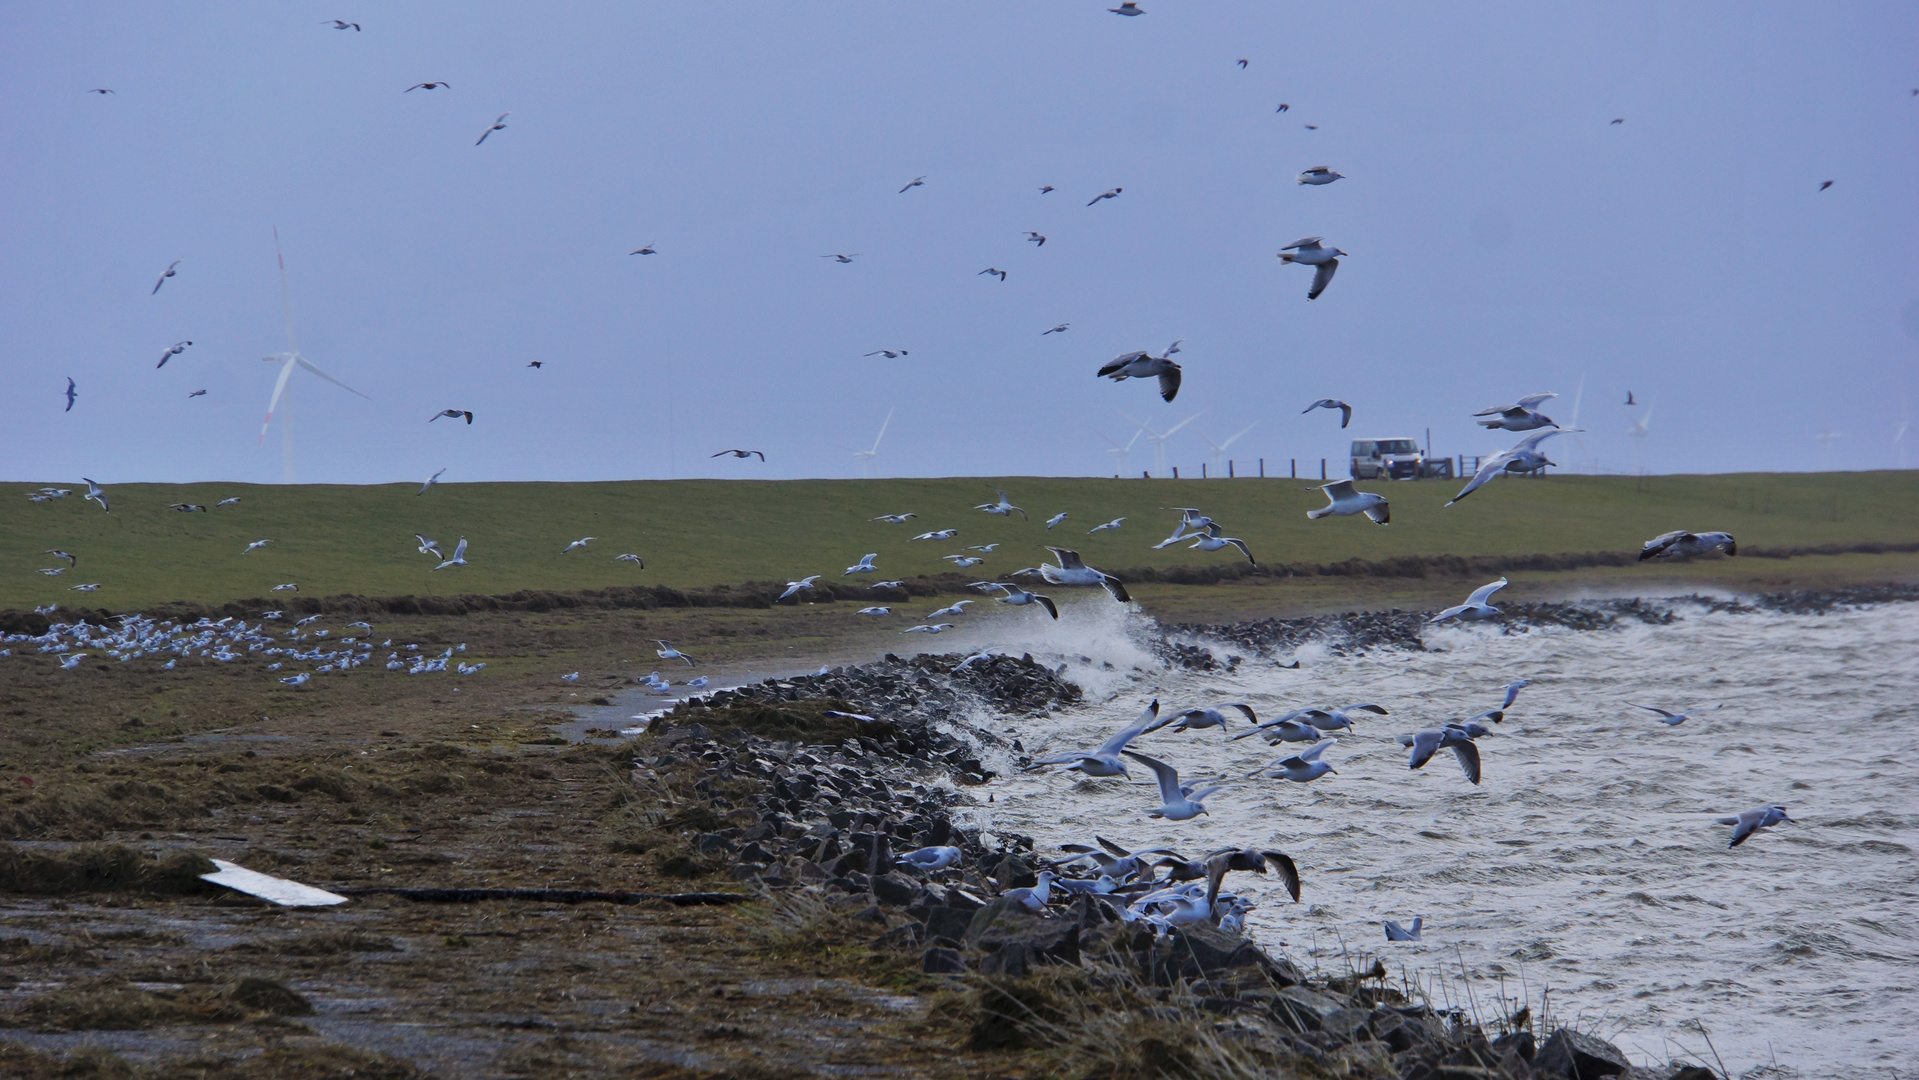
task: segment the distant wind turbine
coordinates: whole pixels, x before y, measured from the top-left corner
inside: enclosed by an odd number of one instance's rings
[[[276,226],[273,231],[281,281],[289,352],[262,357],[265,362],[281,364],[259,439],[262,445],[275,411],[285,404],[289,380],[296,366],[304,368],[321,378],[368,400],[367,396],[328,375],[303,357],[298,351],[294,333],[287,279]],[[289,484],[295,483],[293,437],[286,409],[282,411],[284,481]]]
[[[894,411],[890,409],[881,427],[870,450],[855,451],[853,456],[863,463],[866,478],[875,478],[877,474],[877,456],[880,444]]]
[[[1579,380],[1571,413],[1571,419],[1566,431],[1572,436],[1582,455],[1587,458],[1594,475],[1598,474],[1598,463],[1578,432],[1582,431],[1578,424],[1580,408],[1583,398],[1583,385],[1585,377],[1583,373]]]
[[[1095,431],[1102,439],[1111,445],[1105,452],[1114,457],[1116,475],[1124,475],[1127,471],[1127,464],[1131,449],[1141,436],[1142,432],[1138,431],[1123,445],[1100,432]]]
[[[1892,442],[1896,457],[1897,468],[1903,469],[1907,468],[1907,462],[1905,450],[1905,440],[1910,428],[1908,417],[1908,407],[1906,402],[1902,400],[1901,419],[1893,437]]]
[[[1142,422],[1128,415],[1122,413],[1129,421],[1133,422],[1152,443],[1154,448],[1155,473],[1164,475],[1167,469],[1164,447],[1169,438],[1202,414],[1194,414],[1163,433],[1156,432]]]
[[[1649,403],[1643,416],[1632,424],[1627,433],[1633,439],[1634,453],[1634,475],[1643,475],[1642,453],[1644,441],[1649,435],[1649,423],[1654,407]]]
[[[1212,462],[1215,472],[1223,468],[1225,455],[1231,445],[1258,425],[1259,421],[1256,421],[1237,433],[1220,443],[1215,443],[1208,437],[1202,434],[1202,439],[1207,442],[1212,451]]]

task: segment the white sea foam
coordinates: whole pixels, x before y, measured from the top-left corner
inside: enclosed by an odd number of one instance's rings
[[[1089,681],[1088,704],[1041,719],[1008,719],[1033,755],[1098,743],[1156,694],[1168,708],[1246,700],[1264,716],[1311,704],[1383,703],[1393,716],[1364,715],[1327,755],[1339,772],[1310,784],[1242,780],[1208,800],[1211,816],[1179,824],[1152,820],[1151,777],[1097,782],[1010,772],[976,795],[994,794],[993,826],[1034,835],[1044,852],[1097,833],[1130,845],[1169,844],[1189,854],[1227,845],[1278,846],[1300,862],[1304,902],[1292,905],[1273,882],[1236,874],[1235,885],[1260,900],[1248,932],[1302,962],[1362,946],[1419,977],[1458,979],[1462,959],[1488,1012],[1502,976],[1509,995],[1550,986],[1553,1012],[1606,1034],[1638,1061],[1666,1061],[1678,1045],[1704,1050],[1690,1021],[1702,1021],[1735,1073],[1778,1059],[1781,1076],[1880,1076],[1919,1060],[1919,911],[1912,903],[1919,869],[1919,603],[1813,616],[1684,612],[1677,622],[1594,632],[1547,629],[1506,635],[1488,626],[1435,629],[1425,653],[1385,650],[1354,657],[1303,648],[1297,672],[1249,661],[1235,673],[1167,671],[1143,660],[1136,636],[1106,617],[1083,627],[1039,625],[1028,648],[1092,657],[1068,669]],[[1482,747],[1484,785],[1471,787],[1447,753],[1415,773],[1391,737],[1497,706],[1499,686],[1516,677],[1534,682]],[[1194,776],[1244,774],[1282,753],[1209,730],[1147,735],[1137,746]],[[1770,802],[1786,803],[1799,824],[1775,826],[1734,850],[1712,818]],[[1625,702],[1687,707],[1724,701],[1726,707],[1670,729]],[[1380,920],[1426,917],[1425,941],[1386,946]]]

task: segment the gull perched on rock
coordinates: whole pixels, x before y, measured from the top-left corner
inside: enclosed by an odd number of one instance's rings
[[[1091,777],[1104,777],[1128,775],[1126,764],[1119,755],[1131,741],[1154,727],[1160,710],[1159,702],[1155,697],[1132,724],[1122,729],[1091,752],[1070,752],[1035,760],[1032,766],[1065,765],[1068,771],[1078,770]]]
[[[1341,429],[1348,427],[1353,408],[1341,400],[1329,398],[1321,398],[1302,410],[1302,415],[1309,413],[1315,409],[1323,408],[1337,410],[1341,413],[1342,417]]]
[[[1525,431],[1557,425],[1552,419],[1537,411],[1539,404],[1558,396],[1550,391],[1523,396],[1514,404],[1491,407],[1474,413],[1474,417],[1491,417],[1477,422],[1487,429],[1501,429],[1513,431]]]
[[[111,512],[105,490],[95,482],[88,478],[83,477],[89,488],[83,499],[97,502],[102,508],[104,512]]]
[[[1097,525],[1088,531],[1088,536],[1101,531],[1118,530],[1126,519],[1125,517],[1119,517],[1103,524]]]
[[[1345,177],[1339,173],[1326,166],[1315,166],[1304,171],[1298,175],[1297,182],[1302,185],[1312,185],[1316,186],[1328,184]]]
[[[954,538],[957,534],[957,528],[925,532],[909,539],[914,541],[925,540],[946,540]]]
[[[1031,912],[1039,913],[1044,911],[1051,898],[1051,887],[1058,877],[1050,871],[1042,871],[1037,876],[1035,886],[1012,889],[1001,894],[1001,898],[1017,903]]]
[[[1028,519],[1025,511],[1021,508],[1011,504],[1004,491],[999,489],[997,502],[975,505],[974,509],[998,516],[1008,516],[1015,511],[1021,514],[1023,520]]]
[[[894,514],[882,515],[869,519],[873,521],[881,521],[893,524],[903,524],[908,520],[918,517],[913,513],[905,513],[903,514]]]
[[[1101,585],[1118,601],[1124,603],[1131,600],[1123,584],[1116,577],[1086,565],[1076,550],[1048,546],[1047,550],[1059,560],[1059,566],[1043,563],[1039,568],[1042,579],[1051,584],[1082,585]]]
[[[861,557],[858,563],[845,569],[842,576],[848,576],[856,574],[864,574],[876,572],[874,561],[877,557],[877,553],[867,553]]]
[[[930,846],[894,855],[894,861],[924,872],[933,872],[945,869],[959,862],[962,856],[961,848],[949,846]]]
[[[1359,492],[1354,489],[1352,479],[1331,482],[1318,487],[1328,498],[1330,505],[1306,512],[1309,519],[1318,519],[1330,516],[1348,516],[1363,513],[1377,525],[1387,525],[1390,520],[1390,508],[1387,499],[1375,493]]]
[[[1243,713],[1247,720],[1256,725],[1260,722],[1252,707],[1244,703],[1230,702],[1211,707],[1199,707],[1188,709],[1173,715],[1155,726],[1154,730],[1169,726],[1174,733],[1216,726],[1224,730],[1231,726],[1230,716],[1221,710],[1234,709]]]
[[[562,554],[569,553],[574,550],[584,548],[591,541],[597,539],[589,536],[574,541],[568,544],[564,549]]]
[[[1504,576],[1496,581],[1482,586],[1472,592],[1464,604],[1448,607],[1429,620],[1429,624],[1452,619],[1475,621],[1497,617],[1502,609],[1487,603],[1492,595],[1510,583]]]
[[[990,587],[1004,590],[1007,595],[996,599],[1014,606],[1036,604],[1042,606],[1056,621],[1059,617],[1058,610],[1051,597],[1029,591],[1008,583],[990,583]]]
[[[1420,770],[1440,748],[1448,748],[1452,750],[1468,780],[1475,785],[1480,784],[1481,766],[1479,753],[1470,733],[1465,728],[1449,725],[1443,728],[1422,731],[1409,735],[1395,736],[1399,744],[1410,748],[1409,769]]]
[[[1783,805],[1774,804],[1745,811],[1735,816],[1715,819],[1717,824],[1734,826],[1734,832],[1728,847],[1736,847],[1742,844],[1759,829],[1769,827],[1781,822],[1794,823]]]
[[[784,591],[776,600],[784,600],[800,592],[814,589],[814,583],[822,576],[817,574],[808,576],[797,581],[788,582]]]
[[[1693,711],[1684,712],[1676,714],[1660,708],[1627,702],[1631,706],[1657,714],[1663,723],[1669,726],[1678,726],[1693,716]],[[1700,712],[1715,711],[1723,707],[1723,704],[1716,704],[1706,708],[1694,711]]]
[[[673,648],[664,640],[655,639],[660,648],[656,650],[656,656],[665,660],[681,660],[689,667],[697,666],[692,658]]]
[[[185,259],[179,258],[174,260],[159,277],[150,295],[157,294],[166,279],[176,276],[178,266]]]
[[[434,568],[435,571],[452,566],[467,566],[464,556],[467,548],[467,539],[462,535],[457,543],[452,557],[444,560]]]
[[[1676,560],[1682,560],[1709,553],[1715,550],[1722,550],[1729,556],[1736,555],[1736,541],[1731,534],[1723,532],[1694,533],[1682,530],[1667,533],[1646,542],[1639,557],[1640,561],[1661,557]]]
[[[1529,434],[1512,448],[1484,459],[1471,481],[1445,505],[1451,506],[1506,471],[1530,471],[1552,464],[1538,449],[1539,444],[1552,436],[1581,429],[1564,429],[1554,427]]]
[[[1315,743],[1306,750],[1278,761],[1250,775],[1277,779],[1281,778],[1300,783],[1310,782],[1328,773],[1337,773],[1329,763],[1319,759],[1325,750],[1334,743],[1329,739]]]
[[[1163,805],[1149,812],[1150,817],[1176,821],[1184,821],[1208,813],[1202,804],[1204,798],[1222,789],[1226,785],[1215,785],[1203,788],[1180,784],[1177,770],[1169,764],[1131,750],[1121,750],[1124,755],[1151,768],[1156,776]]]
[[[1167,357],[1155,357],[1146,351],[1132,351],[1118,355],[1097,371],[1097,377],[1108,377],[1117,382],[1130,378],[1157,378],[1161,397],[1167,402],[1172,402],[1178,393],[1182,377],[1181,365]]]
[[[1339,249],[1323,247],[1320,242],[1324,237],[1308,237],[1295,242],[1283,249],[1278,256],[1283,264],[1297,264],[1315,267],[1315,275],[1307,296],[1310,302],[1322,294],[1332,279],[1339,265],[1338,257],[1350,254]]]

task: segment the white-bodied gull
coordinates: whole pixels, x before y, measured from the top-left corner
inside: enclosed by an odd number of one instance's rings
[[[1329,500],[1329,506],[1307,511],[1307,517],[1315,520],[1330,516],[1350,516],[1362,513],[1377,525],[1388,525],[1390,520],[1390,507],[1387,499],[1375,493],[1357,491],[1353,486],[1353,480],[1348,479],[1331,482],[1318,487]]]
[[[1431,619],[1429,624],[1452,619],[1475,621],[1495,618],[1501,613],[1501,609],[1488,603],[1492,595],[1509,584],[1508,578],[1503,577],[1498,580],[1475,589],[1469,596],[1465,603],[1444,609]]]

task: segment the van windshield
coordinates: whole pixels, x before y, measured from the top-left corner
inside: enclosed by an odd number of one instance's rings
[[[1416,442],[1410,439],[1392,439],[1390,440],[1378,440],[1377,445],[1377,451],[1382,454],[1415,454],[1419,452]]]

